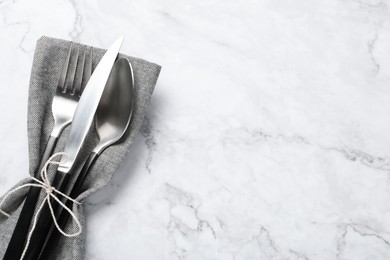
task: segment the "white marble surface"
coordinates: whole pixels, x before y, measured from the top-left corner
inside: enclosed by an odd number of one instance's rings
[[[88,233],[86,259],[237,259],[352,259],[390,259],[390,2],[385,0],[308,0],[188,1],[170,0],[98,1],[0,0],[0,142],[0,193],[4,192],[27,174],[27,149],[26,116],[28,82],[36,39],[43,35],[69,39],[105,48],[123,31],[127,36],[122,52],[161,64],[163,68],[145,124],[127,160],[108,188],[91,198],[88,204]]]

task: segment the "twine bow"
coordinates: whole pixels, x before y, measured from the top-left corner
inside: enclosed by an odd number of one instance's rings
[[[34,177],[30,176],[30,178],[36,183],[28,183],[15,188],[8,192],[4,197],[0,203],[0,213],[8,217],[11,215],[1,209],[3,204],[9,196],[17,191],[26,187],[37,187],[41,188],[46,192],[46,196],[40,205],[34,217],[32,227],[28,235],[26,244],[24,250],[20,259],[23,259],[27,251],[33,232],[35,229],[40,213],[47,202],[49,207],[55,226],[60,233],[66,237],[75,237],[82,233],[82,227],[78,219],[71,209],[64,204],[57,196],[60,195],[70,201],[77,204],[81,204],[81,203],[71,198],[65,194],[59,191],[51,185],[47,173],[49,164],[60,165],[65,162],[57,161],[53,159],[59,156],[64,156],[66,159],[66,153],[60,152],[52,155],[47,161],[41,171],[40,174],[42,181]],[[78,228],[77,232],[71,233],[66,233],[59,225],[56,218],[51,201],[51,197],[53,199],[67,211],[75,222]]]

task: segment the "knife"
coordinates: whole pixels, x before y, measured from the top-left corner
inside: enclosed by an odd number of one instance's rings
[[[94,116],[112,68],[125,36],[118,38],[107,51],[92,74],[81,96],[74,115],[69,136],[64,151],[67,161],[59,166],[54,176],[54,179],[51,185],[59,191],[64,192],[68,188],[68,183],[74,169],[76,160],[92,124]],[[50,230],[51,224],[53,221],[49,207],[45,205],[40,214],[34,230],[31,237],[29,246],[23,259],[36,260],[39,256]],[[55,213],[59,205],[55,200],[51,200],[53,207]]]

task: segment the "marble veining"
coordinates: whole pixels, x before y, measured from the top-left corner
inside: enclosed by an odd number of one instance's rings
[[[124,0],[114,1],[0,0],[0,117],[2,121],[0,129],[0,193],[4,192],[27,174],[27,152],[26,113],[29,77],[36,40],[43,35],[62,38],[106,48],[121,32],[127,34],[122,52],[161,64],[163,68],[144,124],[127,158],[108,186],[91,197],[87,203],[88,223],[86,259],[197,259],[256,259],[329,260],[390,259],[390,119],[388,115],[390,110],[390,13],[388,0],[302,0],[190,1]]]

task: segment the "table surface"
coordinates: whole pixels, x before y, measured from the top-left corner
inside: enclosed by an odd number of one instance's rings
[[[163,68],[143,127],[131,151],[110,185],[88,200],[88,225],[86,259],[301,259],[390,259],[390,101],[390,2],[385,0],[311,0],[205,1],[153,0],[115,1],[1,0],[0,5],[0,117],[2,121],[0,129],[0,193],[4,193],[27,174],[28,164],[26,119],[29,78],[36,40],[43,35],[62,38],[105,48],[122,32],[127,35],[121,52],[160,64]]]

